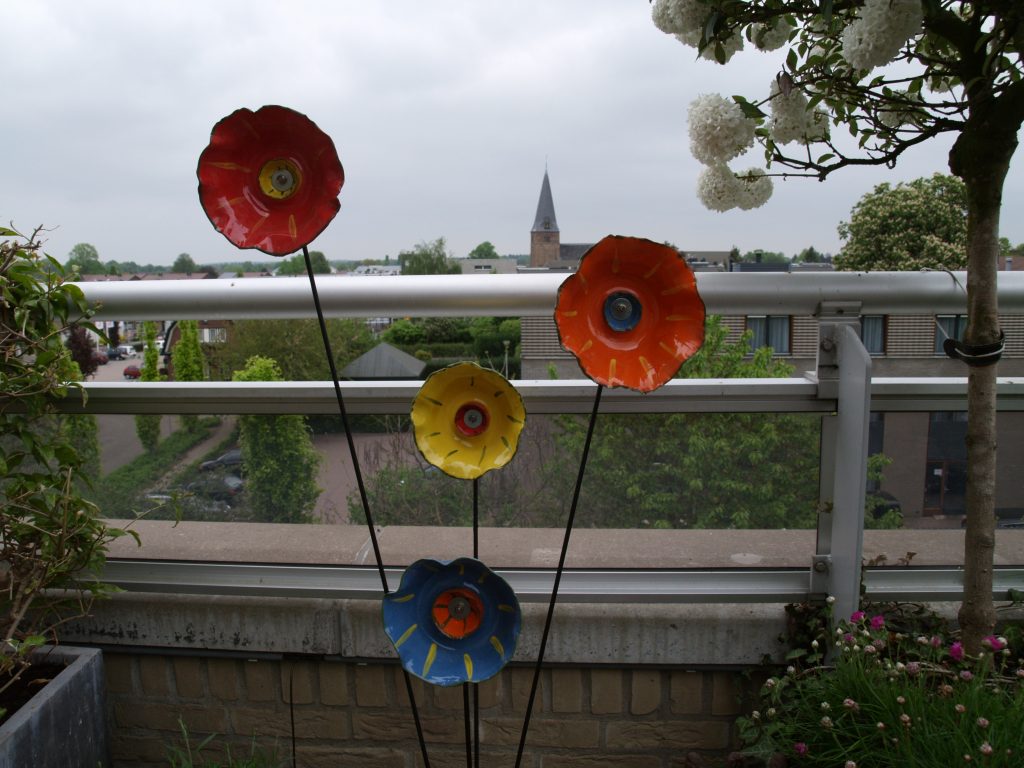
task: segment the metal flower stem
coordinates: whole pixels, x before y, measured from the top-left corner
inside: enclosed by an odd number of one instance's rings
[[[307,245],[303,245],[302,250],[327,361],[334,386],[336,398],[346,438],[364,514],[366,519],[373,550],[385,596],[390,592],[380,549],[369,505],[367,493],[362,475],[334,358]],[[430,768],[428,755],[410,676],[403,667],[403,674],[424,764],[424,768]]]
[[[567,521],[561,550],[543,630],[522,730],[516,758],[515,767],[520,768],[540,676],[561,580],[577,508],[604,385],[599,384],[596,393],[583,448],[579,468]]]

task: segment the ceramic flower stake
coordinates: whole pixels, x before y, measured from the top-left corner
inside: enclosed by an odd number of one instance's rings
[[[598,383],[610,387],[622,386],[642,392],[650,392],[662,386],[676,374],[681,364],[701,347],[704,337],[705,307],[697,292],[695,275],[675,248],[639,238],[607,236],[585,253],[577,271],[562,284],[559,290],[555,318],[562,346],[575,355],[585,374]]]
[[[521,625],[519,605],[512,590],[506,582],[475,559],[461,558],[447,563],[430,559],[419,560],[404,572],[400,588],[386,597],[383,604],[384,627],[408,672],[430,683],[441,686],[451,686],[468,682],[477,683],[488,679],[501,670],[514,652]]]
[[[344,172],[332,140],[306,116],[282,106],[265,106],[254,112],[243,107],[215,124],[209,143],[200,156],[197,172],[201,205],[214,227],[239,249],[254,248],[273,256],[284,256],[304,248],[326,228],[340,208],[338,197],[344,182]]]

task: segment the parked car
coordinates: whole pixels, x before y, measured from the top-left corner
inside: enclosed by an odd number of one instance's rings
[[[241,453],[240,449],[232,449],[214,459],[202,462],[199,466],[199,471],[209,471],[220,467],[231,468],[240,467],[242,463]]]
[[[186,485],[186,490],[198,496],[221,501],[229,501],[241,493],[244,488],[244,481],[238,476],[231,474],[220,476],[209,476],[192,482]]]
[[[124,368],[123,373],[124,378],[131,380],[139,379],[141,375],[141,369],[136,365],[129,365]]]
[[[129,344],[123,344],[118,347],[121,351],[123,356],[127,358],[137,357],[138,354],[133,346]]]
[[[232,508],[226,501],[200,497],[187,491],[173,490],[168,491],[147,493],[144,498],[151,506],[150,512],[157,509],[165,509],[186,517],[192,516],[224,514]]]
[[[105,349],[105,352],[109,360],[122,360],[125,356],[121,348],[122,347],[110,346]]]
[[[98,350],[94,350],[92,357],[95,362],[99,365],[104,365],[109,362],[109,358],[107,354],[103,351]]]

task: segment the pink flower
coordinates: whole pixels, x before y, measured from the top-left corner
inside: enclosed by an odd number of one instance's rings
[[[987,719],[983,717],[979,717],[976,721],[977,726],[982,729],[989,727],[990,723]]]
[[[993,754],[993,748],[988,742],[984,742],[980,747],[980,750],[983,755],[989,756]]]
[[[985,637],[982,641],[982,643],[994,651],[1000,651],[1006,646],[1006,642],[1001,638],[992,635]]]
[[[963,660],[964,656],[964,650],[961,642],[954,642],[950,647],[949,654],[952,659],[959,662]]]
[[[797,755],[803,756],[808,753],[808,749],[807,745],[803,742],[798,742],[794,744],[793,748]]]
[[[878,630],[884,627],[885,621],[883,615],[876,615],[871,618],[870,622],[870,626],[872,630]]]
[[[850,615],[850,622],[858,622],[862,620],[865,616],[865,612],[859,610]]]
[[[962,670],[959,674],[960,678],[965,681],[969,681],[973,679],[973,673],[968,670]]]

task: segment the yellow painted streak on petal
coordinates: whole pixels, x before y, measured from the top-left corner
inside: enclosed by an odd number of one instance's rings
[[[653,365],[643,356],[639,356],[639,361],[645,372],[650,373],[654,370]]]
[[[464,576],[465,572],[465,566],[464,564],[460,564],[458,572],[459,572],[459,576]]]
[[[417,629],[418,625],[414,623],[408,628],[394,644],[396,649],[400,647]]]
[[[456,448],[448,452],[445,456],[446,459],[449,458],[459,452],[459,449]]]
[[[581,283],[585,289],[588,287],[586,278],[582,273],[578,272],[574,275]]]
[[[664,296],[672,295],[683,291],[687,289],[687,285],[683,284],[681,285],[661,291],[661,295]]]
[[[487,577],[488,573],[487,571],[484,571],[480,576],[478,580],[478,584],[483,584]]]
[[[644,275],[644,279],[649,279],[655,274],[665,260],[660,260]]]
[[[392,602],[397,603],[403,603],[407,602],[411,600],[415,597],[415,593],[409,593],[409,594],[399,597],[390,598]]]
[[[473,663],[470,656],[467,652],[464,656],[464,661],[467,674],[467,680],[472,682],[473,674]]]
[[[508,449],[512,446],[511,445],[509,441],[505,435],[501,435],[500,439],[505,448]]]
[[[498,610],[503,612],[512,613],[516,612],[514,606],[504,604],[498,604]]]
[[[588,339],[586,343],[580,348],[580,353],[584,353],[588,351],[593,345],[593,339]]]
[[[210,165],[223,170],[235,170],[250,173],[251,169],[250,168],[233,162],[224,161],[222,162],[211,162]]]
[[[239,196],[226,201],[226,205],[232,207],[236,206],[245,202],[244,196]]]
[[[432,643],[429,649],[422,671],[421,676],[426,677],[436,658],[437,651],[437,647],[436,643]]]
[[[268,217],[266,216],[262,216],[248,231],[248,235],[252,236],[251,235],[265,223]]]
[[[686,321],[690,319],[685,315],[674,314],[676,315],[672,315],[666,316],[665,320],[668,321],[675,322]]]
[[[618,274],[620,270],[620,261],[619,256],[617,250],[616,253],[612,260],[611,270],[613,274]]]
[[[294,214],[289,215],[288,224],[289,233],[293,240],[297,238],[297,227],[295,218]]]
[[[609,361],[609,372],[608,376],[609,380],[615,379],[616,375],[617,359],[612,357]]]
[[[505,395],[505,391],[499,390],[494,393],[493,397],[496,399]]]
[[[659,346],[670,355],[675,358],[678,357],[676,350],[670,347],[663,341],[659,341]]]
[[[487,445],[484,445],[481,451],[480,457],[479,458],[477,464],[482,467],[484,464],[485,457],[487,452]]]
[[[490,636],[490,642],[496,651],[504,660],[505,652],[503,646],[499,639],[495,636]]]
[[[564,317],[575,317],[579,315],[578,310],[566,310],[561,312]]]

